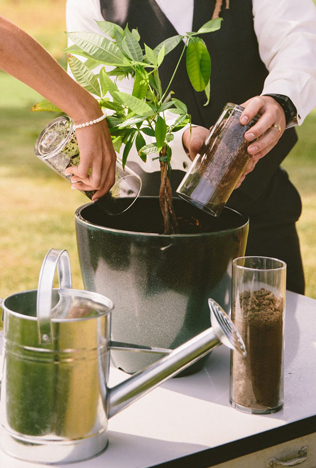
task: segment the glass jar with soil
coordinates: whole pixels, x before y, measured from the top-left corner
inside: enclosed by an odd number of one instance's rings
[[[219,118],[213,127],[203,147],[203,153],[197,155],[190,168],[177,190],[178,195],[192,204],[214,216],[219,216],[241,176],[250,157],[247,149],[249,142],[245,140],[244,135],[258,120],[260,116],[257,116],[245,125],[241,125],[239,121],[244,108],[236,104],[228,103],[224,108]]]
[[[248,413],[264,414],[276,412],[282,408],[284,400],[283,389],[284,371],[283,367],[284,355],[284,325],[286,274],[286,264],[282,261],[277,259],[264,257],[243,257],[233,260],[232,320],[245,343],[247,352],[247,357],[240,357],[233,351],[231,357],[230,403],[235,408]]]
[[[65,115],[57,118],[50,122],[43,130],[36,141],[35,148],[35,152],[36,156],[62,177],[71,182],[71,175],[65,172],[66,168],[80,165],[80,154],[75,131],[74,123],[71,118]],[[120,214],[129,209],[139,196],[142,184],[140,177],[125,165],[123,168],[122,162],[117,158],[116,163],[115,178],[115,182],[108,193],[96,201],[97,206],[103,209],[107,214],[114,215]],[[96,191],[89,191],[79,190],[83,193],[91,200]]]

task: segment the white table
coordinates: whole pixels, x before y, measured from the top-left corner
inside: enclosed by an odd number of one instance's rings
[[[316,416],[316,300],[288,292],[285,328],[285,404],[283,410],[271,415],[248,415],[231,408],[229,404],[229,350],[222,346],[213,351],[204,369],[192,376],[172,379],[153,391],[113,418],[109,422],[109,445],[106,451],[94,459],[70,465],[54,465],[72,468],[146,468],[156,466],[175,468],[206,468],[222,463],[221,468],[240,466],[259,466],[259,463],[255,465],[236,464],[239,457],[249,456],[262,450],[269,452],[270,448],[279,444],[291,445],[292,439],[303,440],[310,437],[315,450]],[[0,451],[0,468],[31,468],[43,466],[14,459]],[[111,385],[127,377],[121,372],[112,368]],[[309,461],[304,467],[316,467]]]

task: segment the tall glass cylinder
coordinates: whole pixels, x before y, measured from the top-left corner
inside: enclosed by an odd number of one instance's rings
[[[286,290],[286,264],[282,261],[274,258],[262,257],[240,257],[233,260],[232,293],[232,320],[245,343],[248,356],[244,357],[233,351],[231,353],[230,385],[230,403],[235,408],[248,413],[266,414],[276,412],[282,408],[284,400],[284,321]]]

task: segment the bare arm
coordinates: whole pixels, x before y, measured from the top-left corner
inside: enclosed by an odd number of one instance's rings
[[[31,87],[62,110],[72,118],[77,125],[100,117],[102,112],[98,103],[86,90],[76,83],[46,51],[41,45],[25,32],[12,23],[0,16],[0,68]],[[81,162],[76,172],[83,184],[74,184],[75,187],[86,190],[99,189],[94,198],[95,200],[107,192],[114,182],[115,164],[116,156],[106,122],[103,121],[97,124],[80,129],[76,131],[81,157]],[[91,167],[93,173],[89,177],[88,172]]]

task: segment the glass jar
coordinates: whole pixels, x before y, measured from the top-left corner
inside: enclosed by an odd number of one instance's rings
[[[178,195],[192,204],[214,216],[219,216],[241,176],[247,163],[251,157],[247,151],[249,142],[245,140],[244,135],[258,120],[259,116],[254,117],[247,125],[241,125],[239,121],[244,108],[236,104],[228,103],[224,108],[219,118],[213,127],[203,147],[203,153],[197,155],[188,171],[177,190]]]
[[[37,157],[45,163],[66,180],[70,181],[72,176],[64,172],[67,168],[80,165],[80,158],[79,149],[72,119],[67,116],[63,116],[55,119],[46,126],[41,133],[38,138],[35,145],[35,153]],[[121,160],[117,158],[116,163],[115,178],[115,182],[108,193],[95,202],[96,204],[108,214],[114,215],[121,214],[131,207],[138,197],[142,186],[142,182],[139,176],[133,171],[126,166],[123,167]],[[89,191],[79,190],[83,193],[91,200],[96,191]]]

